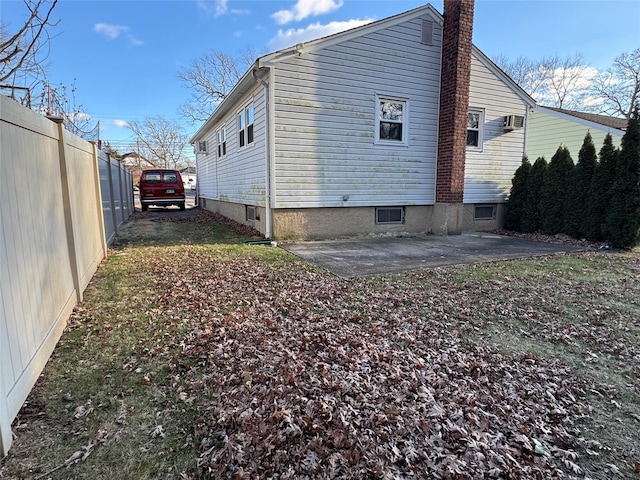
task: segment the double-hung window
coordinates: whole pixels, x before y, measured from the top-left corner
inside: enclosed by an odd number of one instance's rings
[[[467,149],[471,150],[482,151],[483,147],[484,113],[484,109],[469,109],[467,120]]]
[[[397,144],[406,145],[408,137],[408,104],[406,100],[379,96],[376,96],[376,132],[375,137],[376,143],[385,144]]]
[[[254,109],[253,105],[248,105],[239,112],[239,146],[243,147],[250,144],[254,142]]]
[[[218,157],[222,157],[226,155],[226,127],[222,126],[217,132],[218,153]]]

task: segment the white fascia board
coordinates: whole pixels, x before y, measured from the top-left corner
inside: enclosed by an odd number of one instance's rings
[[[297,55],[301,55],[308,52],[313,52],[360,36],[378,31],[403,22],[429,14],[435,22],[442,26],[443,22],[443,16],[432,6],[429,4],[411,10],[338,33],[317,39],[308,41],[264,56],[259,59],[261,66],[272,64],[286,58]]]

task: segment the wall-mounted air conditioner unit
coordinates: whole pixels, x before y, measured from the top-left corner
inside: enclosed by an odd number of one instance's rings
[[[207,149],[206,148],[206,141],[199,141],[198,144],[198,152],[201,153],[206,153]]]
[[[524,126],[525,117],[518,115],[509,115],[504,117],[504,131],[511,131],[515,129],[522,129]]]

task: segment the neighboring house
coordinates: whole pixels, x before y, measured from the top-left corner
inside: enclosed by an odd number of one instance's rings
[[[367,234],[432,232],[438,234],[457,234],[464,230],[488,231],[498,226],[514,172],[522,162],[528,113],[536,103],[472,44],[473,0],[444,0],[446,21],[431,5],[260,57],[190,141],[196,147],[199,205],[245,224],[252,225],[267,237],[280,240],[331,238]]]
[[[614,146],[619,147],[620,143],[628,122],[627,120],[603,115],[599,115],[555,108],[538,106],[530,115],[526,149],[529,160],[533,163],[538,157],[544,157],[548,162],[561,145],[567,147],[575,164],[578,160],[578,155],[588,131],[590,133],[597,151],[602,147],[606,134],[611,134]]]
[[[197,180],[196,169],[195,167],[190,166],[179,170],[186,190],[196,190],[196,184]]]

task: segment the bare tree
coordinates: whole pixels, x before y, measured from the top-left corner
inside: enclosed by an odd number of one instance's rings
[[[510,61],[505,55],[501,54],[493,60],[504,72],[530,95],[534,98],[538,96],[544,85],[546,80],[544,76],[540,74],[540,61],[532,61],[523,56],[517,57],[514,61]]]
[[[545,105],[561,108],[579,108],[589,83],[589,79],[593,74],[593,70],[586,65],[581,54],[577,54],[562,59],[557,55],[536,60],[531,60],[519,56],[515,61],[511,61],[503,55],[498,56],[494,60],[497,65],[538,102]]]
[[[137,144],[133,146],[141,157],[152,167],[163,168],[181,168],[190,164],[189,159],[185,153],[188,146],[188,136],[181,125],[162,116],[148,117],[142,121],[134,121],[129,124],[129,128],[137,136]]]
[[[183,86],[191,92],[191,98],[179,108],[179,113],[193,123],[204,121],[208,118],[215,108],[230,92],[245,72],[259,56],[258,52],[249,46],[245,46],[244,50],[239,50],[236,57],[220,51],[212,51],[195,60],[186,68],[178,72],[178,76]]]
[[[88,140],[99,140],[99,125],[92,125],[92,121],[91,116],[84,111],[84,107],[77,102],[76,94],[77,90],[76,83],[76,79],[74,79],[72,84],[68,86],[64,84],[53,85],[45,83],[39,95],[36,99],[32,99],[32,109],[44,115],[61,117],[67,130]]]
[[[623,53],[614,59],[613,65],[608,69],[596,75],[589,91],[590,97],[600,101],[591,109],[599,112],[630,119],[634,110],[640,104],[640,47],[630,52]]]
[[[541,71],[546,80],[546,87],[547,99],[552,101],[554,106],[560,108],[575,108],[579,106],[580,100],[584,94],[586,86],[588,87],[588,70],[580,53],[573,56],[562,59],[557,56],[547,58],[542,61],[541,66]]]
[[[16,31],[12,33],[8,24],[0,24],[0,84],[5,89],[11,90],[11,97],[15,98],[16,89],[23,92],[34,86],[38,81],[44,77],[44,62],[48,54],[48,47],[50,38],[48,28],[57,25],[50,20],[52,12],[56,5],[58,0],[23,0],[28,11],[28,15],[25,21]],[[25,98],[29,101],[28,94]]]

